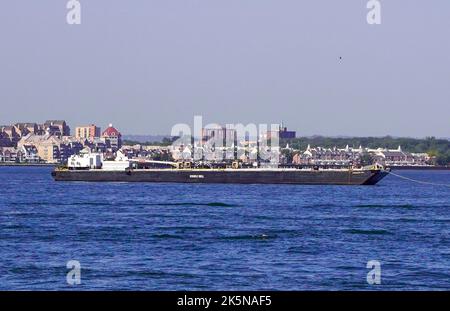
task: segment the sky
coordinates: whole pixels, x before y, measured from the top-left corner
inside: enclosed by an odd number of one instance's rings
[[[450,0],[381,0],[381,25],[369,25],[366,20],[367,0],[199,0],[81,0],[81,25],[70,25],[66,23],[67,0],[7,0],[0,3],[0,125],[21,122],[42,122],[48,119],[65,119],[71,127],[93,123],[104,127],[111,122],[124,134],[168,134],[176,123],[193,124],[194,115],[202,115],[205,123],[283,123],[289,128],[297,131],[298,136],[321,135],[371,136],[450,137]]]

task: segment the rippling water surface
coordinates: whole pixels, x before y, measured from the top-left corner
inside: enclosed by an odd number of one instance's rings
[[[376,186],[235,185],[209,185],[130,183],[56,183],[51,179],[49,167],[0,167],[0,290],[17,289],[172,290],[382,290],[388,289],[401,290],[450,290],[450,188],[418,184],[389,175]],[[450,184],[450,171],[396,171],[409,178]],[[77,259],[81,264],[81,285],[71,287],[66,284],[66,262]],[[377,260],[381,262],[382,284],[377,286],[367,285],[368,260]]]

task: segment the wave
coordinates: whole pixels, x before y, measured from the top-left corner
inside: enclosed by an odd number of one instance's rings
[[[223,240],[262,240],[273,239],[277,237],[274,235],[259,234],[257,235],[241,235],[227,236],[223,236],[216,239]]]
[[[86,205],[91,206],[120,206],[124,205],[143,206],[197,206],[220,207],[238,207],[239,205],[220,202],[210,202],[206,203],[196,202],[190,202],[160,203],[137,203],[133,201],[127,201],[125,202],[73,202],[69,203],[41,202],[12,202],[7,204],[18,206],[24,205],[39,206],[53,205],[64,206],[82,206]]]
[[[322,251],[318,248],[313,248],[306,246],[291,246],[293,247],[289,247],[287,251],[289,253],[297,254],[312,255],[319,255],[321,252]]]
[[[220,207],[238,207],[239,205],[223,203],[221,202],[201,203],[183,202],[181,203],[158,203],[152,204],[150,205],[169,206],[201,206]]]
[[[421,207],[419,206],[408,204],[387,204],[357,204],[359,205],[355,205],[352,207],[363,208],[410,208]]]
[[[380,229],[349,229],[347,230],[343,230],[344,233],[354,234],[373,235],[390,235],[394,234],[386,230]]]
[[[181,235],[168,234],[164,233],[165,234],[157,234],[151,235],[152,238],[163,239],[183,239],[186,237]]]

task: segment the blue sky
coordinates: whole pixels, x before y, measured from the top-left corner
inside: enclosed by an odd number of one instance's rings
[[[366,0],[280,0],[137,0],[129,1],[107,0],[82,0],[82,25],[66,24],[66,0],[48,0],[34,1],[16,0],[2,2],[0,13],[0,125],[20,121],[43,121],[47,119],[66,119],[72,127],[79,124],[96,123],[102,126],[112,123],[127,134],[166,134],[175,123],[193,123],[193,115],[202,115],[205,123],[276,123],[282,121],[301,135],[386,135],[422,137],[427,136],[450,137],[450,2],[445,0],[424,1],[412,0],[382,0],[382,25],[368,25],[366,21]]]

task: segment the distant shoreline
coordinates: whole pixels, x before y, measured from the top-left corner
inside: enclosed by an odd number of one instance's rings
[[[0,163],[0,166],[9,166],[14,167],[12,166],[27,167],[51,167],[56,166],[59,164],[43,163]]]
[[[450,166],[387,166],[387,168],[389,168],[393,170],[450,170]],[[42,163],[0,163],[0,168],[1,166],[6,167],[52,167],[57,166],[60,164]]]

